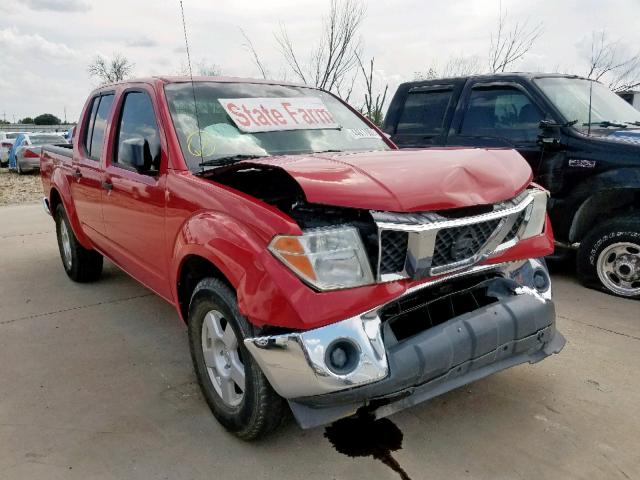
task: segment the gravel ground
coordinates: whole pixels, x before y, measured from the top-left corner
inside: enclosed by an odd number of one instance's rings
[[[0,205],[22,204],[37,201],[42,198],[42,184],[38,173],[19,175],[4,168],[0,168]]]

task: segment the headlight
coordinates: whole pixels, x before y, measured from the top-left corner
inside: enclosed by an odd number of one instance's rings
[[[547,191],[540,189],[534,189],[532,192],[534,199],[530,206],[527,209],[526,226],[521,238],[526,239],[541,234],[544,228],[546,217],[546,212],[548,193]]]
[[[354,287],[373,283],[373,277],[369,261],[357,229],[353,227],[337,227],[309,230],[300,236],[277,235],[270,243],[269,250],[287,266],[306,282],[320,290],[327,290]]]

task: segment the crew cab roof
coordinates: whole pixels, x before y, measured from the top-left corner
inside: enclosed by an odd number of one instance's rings
[[[108,90],[120,86],[125,86],[131,84],[145,83],[159,85],[157,86],[174,83],[186,83],[192,81],[196,83],[205,82],[232,83],[247,83],[277,85],[300,87],[315,88],[307,85],[291,82],[275,80],[271,80],[237,77],[215,76],[195,76],[192,78],[189,76],[154,76],[150,77],[142,77],[129,79],[103,85],[96,89],[94,92]]]
[[[498,73],[489,73],[464,76],[427,79],[411,81],[402,83],[403,86],[408,87],[427,85],[436,83],[440,84],[444,83],[459,84],[471,79],[478,80],[494,81],[514,79],[517,78],[531,80],[538,78],[560,77],[567,78],[583,79],[588,80],[587,78],[578,75],[574,75],[555,73],[527,72],[500,72]]]

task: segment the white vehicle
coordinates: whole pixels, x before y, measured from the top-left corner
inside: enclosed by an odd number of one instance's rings
[[[41,149],[43,145],[60,145],[69,143],[61,134],[53,133],[30,133],[21,137],[22,142],[16,146],[15,154],[16,160],[16,168],[18,173],[22,174],[34,171],[39,169]]]
[[[6,167],[8,163],[8,156],[14,142],[18,135],[28,132],[10,132],[0,131],[0,167]]]

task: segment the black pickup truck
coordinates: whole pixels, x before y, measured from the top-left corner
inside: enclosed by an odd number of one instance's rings
[[[515,148],[531,165],[535,181],[550,191],[549,211],[557,242],[557,253],[577,248],[577,270],[582,283],[625,297],[640,298],[640,113],[600,83],[576,76],[550,74],[508,73],[409,82],[400,85],[390,105],[383,128],[400,148],[450,147]]]

